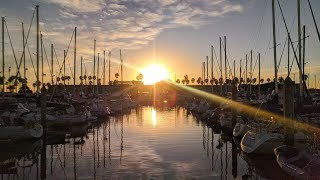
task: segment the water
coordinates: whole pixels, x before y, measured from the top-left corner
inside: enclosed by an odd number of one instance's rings
[[[247,156],[240,152],[237,142],[223,134],[219,134],[206,126],[182,108],[156,108],[145,106],[134,110],[123,116],[112,117],[99,123],[86,126],[69,128],[68,133],[69,138],[60,140],[68,142],[64,144],[55,144],[50,140],[45,148],[41,148],[42,140],[35,142],[27,142],[18,144],[2,146],[0,158],[1,162],[7,161],[13,161],[12,168],[6,168],[0,163],[1,179],[40,179],[46,177],[46,179],[235,179],[243,179],[288,178],[279,168],[275,161],[273,156],[264,157],[254,156]],[[41,159],[41,155],[37,156],[36,152],[41,153],[47,157]],[[59,141],[58,137],[52,140]],[[8,174],[9,169],[13,172]]]

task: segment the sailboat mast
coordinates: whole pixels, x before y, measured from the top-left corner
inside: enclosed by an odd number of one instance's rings
[[[300,9],[300,0],[297,0],[297,6],[298,22],[298,48],[299,68],[299,75],[300,73],[299,79],[300,95],[302,101],[303,99],[304,94],[303,90],[304,91],[303,87],[302,66],[301,67],[302,63],[302,59],[301,54],[302,56],[301,49],[301,26]]]
[[[104,51],[104,55],[103,68],[103,85],[105,85],[105,49]]]
[[[54,81],[53,76],[54,78],[53,71],[54,68],[53,63],[53,44],[51,44],[51,80],[52,86],[54,83]]]
[[[22,40],[23,44],[23,63],[24,69],[23,70],[24,74],[23,75],[24,79],[26,79],[26,64],[25,59],[26,61],[25,56],[25,36],[24,27],[24,23],[22,23],[22,30],[23,42]]]
[[[234,59],[234,74],[233,75],[235,79],[236,75],[235,77],[236,68],[236,64]]]
[[[82,94],[83,80],[83,69],[82,64],[83,66],[83,62],[82,55],[80,60],[81,62],[80,61],[81,65],[80,69],[81,67],[80,71],[81,75],[80,74],[81,80],[80,78],[81,82],[81,92]]]
[[[65,63],[66,59],[66,50],[64,50],[64,59],[63,64],[64,70],[63,77],[64,85],[65,85],[66,76],[65,72],[66,74],[65,70],[66,71]]]
[[[212,94],[213,92],[213,83],[214,85],[213,77],[213,73],[214,75],[213,68],[214,68],[213,65],[214,67],[213,62],[213,47],[211,44],[211,74],[212,88]]]
[[[261,77],[260,78],[261,74],[261,69],[259,68],[261,68],[260,64],[261,66],[260,61],[260,53],[258,53],[258,61],[259,65],[258,80],[258,97],[260,100],[260,92],[261,94],[260,89],[260,83],[261,85],[260,81]]]
[[[3,94],[3,98],[5,95],[5,63],[4,48],[4,27],[5,17],[2,17],[2,69],[3,85],[3,90],[2,88]]]
[[[39,29],[40,31],[39,24],[39,5],[36,5],[36,25],[37,23],[36,32],[37,30],[36,35],[36,49],[37,53],[36,51],[37,61],[36,65],[37,67],[37,73],[36,73],[37,75],[36,80],[37,78],[36,85],[37,89],[36,90],[36,96],[39,97],[39,84],[40,86],[39,81]]]
[[[302,47],[303,45],[302,49],[303,47],[303,51],[302,54],[303,52],[302,57],[302,64],[300,64],[300,67],[302,67],[302,78],[304,78],[305,74],[305,38],[306,40],[305,31],[305,24],[303,27],[303,43]],[[303,92],[304,95],[304,88],[302,88]]]
[[[277,47],[276,40],[276,35],[275,18],[275,0],[272,0],[272,16],[273,32],[273,42],[274,58],[274,64],[275,80],[274,79],[275,87],[275,93],[278,93],[278,85],[277,78],[278,80],[277,75],[277,54],[276,45]]]
[[[287,67],[288,65],[287,69],[288,67],[288,77],[290,74],[290,36],[289,38],[290,34],[288,32],[288,56],[287,54],[288,58]]]
[[[121,85],[123,82],[123,63],[121,50],[120,48],[120,54],[121,68]]]
[[[208,76],[209,78],[208,73],[208,66],[209,68],[208,56],[206,56],[206,63],[207,65],[206,70],[207,76],[206,74],[207,83],[209,83],[209,79]]]
[[[99,64],[100,58],[99,60],[100,53],[98,53],[97,66],[97,94],[99,94],[99,71],[100,67]]]
[[[41,45],[40,43],[41,49],[41,73],[42,71],[41,76],[41,82],[43,85],[44,81],[44,73],[43,68],[44,70],[43,55],[43,35],[40,31],[40,41]]]
[[[111,57],[111,51],[109,51],[109,56],[108,69],[108,82],[109,80],[108,84],[110,85],[110,78],[111,72],[110,71]]]
[[[75,96],[76,88],[76,76],[77,78],[76,73],[76,47],[77,33],[77,27],[75,27],[75,31],[74,34],[75,32],[74,36],[75,34],[74,43],[74,76],[73,80],[74,78],[74,84],[73,93]]]
[[[245,80],[246,86],[247,88],[247,82],[248,84],[247,80],[248,76],[247,78],[247,55],[246,53],[245,62]]]
[[[93,94],[94,92],[95,78],[96,78],[95,75],[96,75],[95,72],[95,56],[96,44],[96,40],[94,40],[94,59],[93,72],[93,78],[92,76],[93,80],[93,88],[92,86],[93,90]]]
[[[313,20],[317,33],[319,41],[320,43],[320,36],[318,28],[314,15],[313,10],[311,5],[310,0],[308,0],[309,7],[312,15]]]
[[[226,88],[225,86],[226,89],[225,89],[227,93],[227,82],[226,83],[227,77],[227,60],[226,45],[226,36],[224,36],[224,47],[225,61],[225,80]]]
[[[250,82],[249,91],[251,95],[252,91],[252,77],[253,73],[252,72],[252,54],[253,54],[251,49],[250,54]]]
[[[221,81],[220,88],[220,92],[222,95],[222,86],[223,82],[222,67],[222,41],[221,37],[219,37],[220,43],[220,77]]]
[[[238,89],[242,89],[241,88],[242,79],[241,81],[242,78],[242,61],[240,58],[240,63],[239,76],[239,80],[240,88]]]

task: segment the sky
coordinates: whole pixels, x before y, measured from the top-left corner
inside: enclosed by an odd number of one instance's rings
[[[80,70],[80,57],[83,56],[83,71],[89,75],[93,73],[93,50],[94,38],[97,43],[96,54],[100,53],[100,75],[102,79],[103,65],[103,51],[111,52],[111,80],[115,79],[114,74],[120,73],[119,50],[122,49],[122,58],[125,64],[123,80],[133,80],[141,71],[145,67],[153,63],[161,64],[169,71],[171,78],[182,78],[186,74],[197,79],[201,74],[201,65],[208,55],[211,62],[211,44],[214,48],[214,77],[220,76],[220,71],[218,67],[219,57],[219,37],[227,37],[227,58],[233,73],[233,60],[236,65],[236,73],[239,77],[240,59],[244,70],[246,53],[248,56],[248,72],[250,68],[250,50],[253,50],[253,77],[257,77],[258,70],[257,59],[258,53],[261,53],[261,78],[273,78],[274,74],[273,55],[271,0],[121,0],[17,0],[0,0],[0,16],[6,18],[6,22],[17,60],[20,60],[22,52],[22,39],[21,22],[24,22],[25,34],[30,29],[28,40],[31,55],[27,54],[27,74],[29,81],[35,81],[35,73],[30,56],[35,66],[36,40],[36,30],[35,17],[31,26],[30,25],[35,6],[40,5],[40,28],[43,35],[43,43],[49,62],[50,60],[50,44],[54,44],[59,64],[63,63],[63,50],[67,49],[75,27],[77,27],[77,77],[75,81],[79,82]],[[320,44],[312,18],[307,0],[301,0],[301,24],[306,26],[306,57],[306,71],[310,76],[310,87],[314,87],[314,75],[318,76],[317,84],[320,85]],[[287,33],[280,12],[279,7],[276,3],[276,29],[279,70],[279,76],[287,77]],[[279,0],[293,41],[298,39],[297,28],[297,5],[295,0]],[[7,31],[5,28],[5,48],[6,70],[10,65],[13,72],[17,70]],[[72,39],[67,56],[67,75],[73,76],[74,43]],[[316,22],[320,21],[320,0],[310,0],[314,11]],[[45,57],[44,64],[45,81],[50,81],[49,64]],[[297,65],[293,63],[291,78],[298,80]],[[54,74],[59,74],[58,64],[55,57],[54,68]],[[293,61],[293,52],[291,48],[290,61]]]

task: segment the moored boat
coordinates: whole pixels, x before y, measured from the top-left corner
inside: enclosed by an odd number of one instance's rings
[[[312,154],[306,150],[300,151],[297,148],[284,145],[278,147],[274,149],[274,154],[275,152],[277,162],[281,169],[287,173],[288,174],[296,178],[313,179],[318,179],[320,176],[320,156]]]

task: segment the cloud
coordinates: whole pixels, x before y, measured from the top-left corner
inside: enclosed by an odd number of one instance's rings
[[[48,0],[45,2],[56,4],[60,6],[73,11],[82,12],[93,12],[101,10],[104,5],[104,1],[100,0]]]
[[[62,10],[58,10],[60,11],[60,15],[65,18],[74,18],[78,17],[78,16],[69,12]]]
[[[53,26],[55,31],[60,32],[62,36],[70,36],[65,31],[73,26],[77,26],[81,35],[87,37],[87,44],[94,39],[105,42],[108,49],[118,48],[123,45],[127,48],[134,49],[140,48],[147,44],[163,31],[170,28],[178,28],[184,26],[196,28],[212,23],[212,18],[225,16],[226,14],[234,12],[238,13],[243,11],[243,5],[227,0],[186,0],[182,1],[174,0],[160,0],[156,1],[142,0],[121,1],[113,0],[106,1],[100,0],[72,0],[68,1],[62,0],[46,0],[45,2],[58,5],[58,9],[59,23],[55,20]],[[62,28],[55,28],[57,27],[64,27]]]

